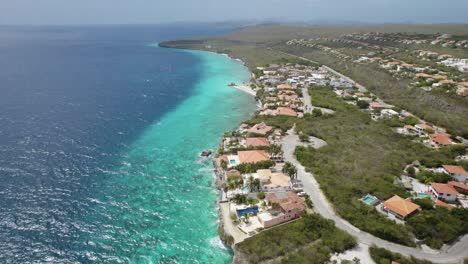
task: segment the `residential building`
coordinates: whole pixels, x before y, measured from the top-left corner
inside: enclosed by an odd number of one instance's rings
[[[458,192],[455,188],[450,185],[446,184],[438,183],[431,183],[431,185],[430,189],[434,197],[440,200],[447,202],[455,202],[457,198]]]
[[[268,146],[270,145],[268,139],[263,137],[250,137],[246,139],[246,146],[249,147],[255,147]]]
[[[245,151],[238,151],[238,157],[239,161],[241,164],[250,163],[257,163],[269,160],[269,153],[264,150],[249,150]]]
[[[442,166],[445,173],[449,174],[453,178],[458,181],[462,183],[467,183],[468,181],[468,173],[462,166],[450,165],[444,165]]]
[[[289,116],[296,117],[299,115],[295,111],[288,107],[278,107],[277,110],[276,115]]]
[[[394,195],[394,196],[384,202],[382,208],[385,211],[390,213],[400,219],[404,219],[413,214],[414,214],[419,211],[420,207],[420,206],[415,204],[408,200],[404,199],[397,195]]]
[[[284,191],[291,190],[292,186],[290,178],[286,175],[281,172],[277,172],[273,173],[270,169],[262,169],[257,171],[252,177],[257,178],[260,180],[260,190],[263,192],[271,192]]]
[[[265,199],[270,205],[277,204],[278,206],[269,210],[265,212],[259,213],[257,216],[260,223],[264,228],[272,227],[273,226],[293,220],[302,216],[303,212],[305,211],[305,207],[303,198],[297,196],[296,192],[280,192],[276,193],[267,193]]]
[[[248,130],[249,133],[252,133],[261,135],[265,135],[273,129],[271,126],[267,126],[264,122],[257,124],[253,126],[253,127]]]
[[[440,147],[452,145],[453,143],[451,139],[449,134],[443,133],[435,133],[437,134],[433,134],[429,137],[431,137],[431,144],[435,147]]]

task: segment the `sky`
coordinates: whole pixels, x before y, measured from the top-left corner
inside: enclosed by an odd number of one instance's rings
[[[76,24],[151,24],[181,22],[215,22],[253,20],[259,22],[272,20],[279,21],[342,22],[346,21],[376,23],[468,23],[468,0],[0,0],[0,24],[7,25],[28,24],[53,25]]]

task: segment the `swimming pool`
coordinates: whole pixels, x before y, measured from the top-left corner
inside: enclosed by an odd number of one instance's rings
[[[236,164],[236,160],[231,160],[229,161],[231,165]]]
[[[368,205],[374,206],[374,205],[378,204],[379,200],[376,197],[369,194],[366,195],[366,196],[361,199],[361,201]]]
[[[364,203],[369,204],[370,204],[375,201],[375,199],[371,197],[367,196],[369,197],[365,197],[363,200]]]
[[[243,216],[244,214],[253,213],[255,214],[259,212],[258,207],[249,207],[251,208],[240,209],[236,210],[239,217]]]
[[[249,192],[249,187],[244,187],[241,189],[242,191],[243,192],[246,193],[244,192]]]
[[[417,193],[417,196],[421,198],[423,198],[430,197],[430,195],[425,193]]]

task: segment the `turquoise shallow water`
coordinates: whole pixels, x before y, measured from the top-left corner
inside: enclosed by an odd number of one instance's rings
[[[103,259],[141,263],[230,263],[232,259],[231,253],[222,244],[217,236],[217,220],[216,193],[212,172],[213,168],[211,162],[202,162],[197,156],[203,149],[215,149],[223,133],[237,125],[254,111],[255,105],[253,97],[235,89],[227,87],[227,83],[247,81],[250,76],[248,70],[240,63],[225,56],[206,52],[190,51],[179,52],[190,52],[201,60],[202,76],[196,84],[192,95],[172,111],[164,115],[160,120],[148,127],[132,145],[121,164],[120,172],[108,182],[109,193],[102,208],[112,225],[104,226],[97,238],[89,238],[99,251],[108,248],[114,249],[112,254],[103,252],[99,255],[108,255]],[[94,250],[88,253],[95,254]]]

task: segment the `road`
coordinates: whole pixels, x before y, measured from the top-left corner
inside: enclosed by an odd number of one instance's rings
[[[333,114],[334,112],[333,110],[326,108],[319,107],[313,106],[312,101],[307,88],[302,88],[303,99],[305,108],[305,113],[311,113],[313,109],[319,109],[324,113],[329,114]]]
[[[302,182],[304,186],[304,190],[310,197],[314,205],[314,210],[326,218],[333,220],[337,227],[349,233],[357,238],[360,244],[368,246],[375,244],[379,247],[408,256],[413,256],[417,258],[442,263],[460,263],[466,257],[468,257],[468,235],[463,236],[458,242],[447,248],[441,251],[435,251],[427,252],[421,249],[408,247],[397,244],[384,240],[362,231],[355,227],[347,221],[341,218],[335,211],[332,206],[326,198],[320,188],[319,184],[314,177],[312,173],[306,172],[304,167],[295,159],[294,150],[297,145],[304,145],[300,141],[298,136],[291,129],[283,140],[282,147],[284,152],[284,156],[286,160],[292,163],[297,167],[298,177]]]

